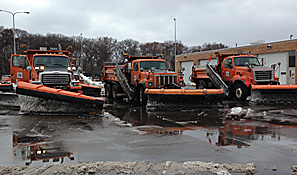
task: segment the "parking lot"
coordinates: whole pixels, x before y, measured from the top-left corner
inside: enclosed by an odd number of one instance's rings
[[[201,161],[219,163],[237,163],[242,164],[255,163],[259,174],[292,174],[291,166],[296,165],[297,145],[297,116],[295,106],[268,106],[250,105],[246,103],[239,104],[231,102],[225,102],[222,108],[214,109],[197,109],[181,111],[151,111],[147,112],[145,108],[122,102],[112,102],[104,105],[104,111],[87,115],[46,114],[37,115],[27,114],[19,115],[19,110],[9,109],[2,110],[0,118],[1,155],[0,162],[1,166],[29,165],[30,167],[48,165],[75,164],[84,162],[119,161],[131,162],[136,161],[161,162],[172,161],[178,162],[195,161]],[[230,115],[230,110],[234,107],[239,107],[245,111],[249,111],[249,116],[244,115]],[[35,149],[40,151],[40,155],[32,155]]]

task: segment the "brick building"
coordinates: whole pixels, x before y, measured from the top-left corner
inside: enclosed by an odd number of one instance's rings
[[[297,82],[295,77],[295,73],[297,65],[296,57],[297,53],[297,39],[290,39],[292,40],[287,40],[275,42],[265,43],[266,42],[252,44],[247,46],[229,48],[216,50],[179,55],[176,56],[176,71],[181,67],[185,67],[184,78],[187,85],[191,84],[189,77],[191,74],[191,69],[193,65],[199,65],[203,66],[207,63],[210,56],[212,57],[210,64],[216,64],[217,60],[214,52],[219,52],[223,54],[226,53],[249,53],[258,57],[259,61],[264,57],[264,66],[269,67],[273,64],[281,63],[280,68],[276,71],[276,75],[280,77],[280,84],[296,84]]]

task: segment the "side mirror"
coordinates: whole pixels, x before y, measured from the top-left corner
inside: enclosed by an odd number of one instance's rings
[[[31,66],[27,66],[26,70],[31,71],[32,70]]]
[[[263,67],[266,63],[266,59],[265,58],[261,58],[261,64]]]

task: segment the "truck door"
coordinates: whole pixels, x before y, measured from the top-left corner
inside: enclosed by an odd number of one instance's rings
[[[223,61],[222,70],[222,77],[223,81],[231,81],[234,76],[233,63],[232,58],[228,58]]]
[[[138,62],[134,62],[132,66],[134,67],[132,67],[131,76],[131,85],[136,85],[138,84],[139,76],[139,64]]]
[[[11,64],[10,69],[11,79],[12,83],[16,83],[16,80],[29,81],[30,79],[30,72],[31,68],[28,69],[28,66],[30,66],[26,55],[13,54],[12,56],[11,54]]]

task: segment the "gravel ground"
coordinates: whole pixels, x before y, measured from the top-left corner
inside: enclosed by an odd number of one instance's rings
[[[40,167],[19,166],[5,167],[0,167],[0,174],[29,174],[36,175],[43,174],[41,175],[52,174],[171,174],[209,174],[228,175],[232,173],[242,173],[250,175],[257,172],[256,166],[254,163],[242,164],[219,164],[211,162],[194,161],[184,162],[174,162],[172,161],[160,162],[136,161],[134,162],[107,162],[85,163],[81,163],[74,165],[70,164],[60,165],[47,165]]]

